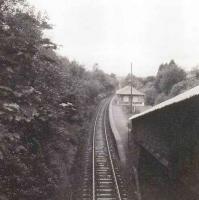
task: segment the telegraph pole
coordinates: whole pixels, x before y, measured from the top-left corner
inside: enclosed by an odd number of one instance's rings
[[[133,84],[132,80],[133,82],[132,73],[132,62],[131,65],[131,99],[130,97],[131,103],[131,113],[133,113],[133,100],[132,91]]]

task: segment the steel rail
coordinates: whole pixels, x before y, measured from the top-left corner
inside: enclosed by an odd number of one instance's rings
[[[96,128],[99,116],[102,114],[104,115],[103,119],[103,123],[102,121],[104,127],[102,128],[104,129],[103,131],[105,138],[105,143],[108,153],[108,158],[110,162],[112,174],[113,174],[113,178],[116,191],[118,198],[118,200],[122,200],[121,196],[118,182],[114,166],[113,161],[112,155],[111,154],[110,145],[108,139],[106,124],[107,117],[106,116],[107,109],[108,109],[109,102],[108,100],[100,106],[99,107],[94,123],[92,143],[92,200],[96,200],[96,176],[95,178],[96,166],[95,168],[96,158],[95,153],[96,153],[95,149],[96,143],[95,141],[96,137]]]
[[[110,145],[108,139],[107,133],[106,122],[106,115],[107,109],[109,104],[107,104],[105,108],[104,123],[104,132],[106,141],[106,145],[108,150],[109,159],[110,161],[113,174],[115,184],[118,197],[119,200],[122,200],[120,192],[119,186],[116,175],[114,166],[113,161],[113,160],[110,150]]]
[[[95,200],[95,195],[96,197],[95,193],[95,189],[96,191],[95,186],[95,144],[96,128],[98,118],[103,106],[99,106],[99,110],[98,110],[94,124],[93,136],[92,147],[92,152],[93,150],[92,155],[92,192],[93,192],[92,194],[93,198],[91,199]]]

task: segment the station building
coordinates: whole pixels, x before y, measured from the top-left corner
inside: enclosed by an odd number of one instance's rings
[[[120,89],[116,91],[117,99],[117,104],[120,105],[127,105],[127,106],[131,104],[131,86],[125,86],[125,87]],[[139,91],[134,88],[132,88],[132,102],[134,107],[140,106],[144,106],[145,105],[144,100],[145,94]]]

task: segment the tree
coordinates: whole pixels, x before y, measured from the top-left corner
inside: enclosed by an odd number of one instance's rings
[[[168,99],[170,98],[164,93],[160,93],[160,95],[159,93],[155,100],[155,104],[158,104],[162,102],[167,100]]]
[[[187,81],[182,81],[177,83],[172,87],[172,88],[169,94],[169,96],[170,98],[175,96],[187,90]]]
[[[156,78],[155,85],[157,89],[160,92],[164,92],[167,96],[173,85],[185,79],[186,78],[186,74],[184,70],[176,65],[174,61],[172,59],[168,65],[167,63],[164,65],[160,65]]]
[[[70,62],[67,58],[63,58],[56,54],[54,50],[57,46],[48,39],[43,37],[43,30],[50,27],[47,23],[46,19],[37,14],[27,5],[25,0],[6,0],[0,2],[0,61],[1,65],[0,82],[0,182],[0,199],[19,200],[40,200],[47,199],[51,200],[67,198],[65,194],[69,193],[74,178],[71,174],[79,150],[86,141],[88,129],[92,114],[95,110],[96,106],[100,99],[100,95],[104,97],[112,93],[115,88],[116,79],[102,71],[92,72],[86,71],[84,67],[75,62]]]
[[[138,89],[143,87],[143,82],[142,78],[137,77],[133,75],[132,76],[132,84],[134,88]],[[127,86],[125,85],[130,85],[131,83],[131,74],[128,74],[121,82],[122,87]]]
[[[197,66],[193,68],[190,72],[190,76],[195,78],[198,79],[199,79],[199,66]]]
[[[145,93],[145,103],[149,105],[153,105],[161,102],[182,92],[184,89],[189,88],[187,85],[189,81],[189,85],[194,85],[192,80],[187,81],[186,73],[183,69],[176,65],[176,64],[172,59],[169,63],[161,64],[159,67],[158,72],[156,76],[151,76],[144,78],[140,78],[133,76],[133,86],[138,89]],[[130,83],[130,74],[128,74],[126,78],[122,81],[122,85],[126,85]],[[193,73],[196,78],[197,70],[191,72]],[[186,83],[183,82],[185,81]]]
[[[155,87],[151,86],[152,87],[146,87],[143,89],[142,90],[142,91],[145,95],[145,104],[148,105],[154,105],[155,101],[157,97],[158,93]]]

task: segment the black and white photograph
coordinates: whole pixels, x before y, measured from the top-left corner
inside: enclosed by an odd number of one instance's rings
[[[193,0],[67,0],[0,0],[0,200],[199,200],[199,1]]]

